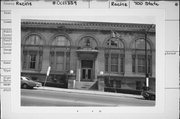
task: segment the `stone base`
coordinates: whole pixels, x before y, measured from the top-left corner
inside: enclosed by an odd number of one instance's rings
[[[104,89],[105,83],[104,85],[104,80],[105,79],[101,78],[99,79],[98,80],[98,89],[99,91],[103,91],[104,93]]]
[[[68,80],[68,89],[74,89],[75,87],[75,80]]]

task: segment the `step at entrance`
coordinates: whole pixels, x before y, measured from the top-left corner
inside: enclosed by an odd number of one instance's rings
[[[76,82],[76,87],[77,89],[88,90],[97,90],[98,89],[97,85],[97,81],[93,82]]]

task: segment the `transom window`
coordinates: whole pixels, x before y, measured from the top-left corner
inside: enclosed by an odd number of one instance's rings
[[[79,45],[79,47],[83,49],[86,48],[94,49],[97,48],[97,42],[93,37],[89,36],[86,36],[82,38],[81,39],[78,45]]]
[[[70,43],[68,39],[64,36],[56,36],[53,41],[52,44],[52,46],[70,46]]]
[[[115,48],[124,48],[124,44],[117,38],[113,38],[109,39],[106,43],[106,47]]]
[[[132,48],[138,50],[145,50],[145,41],[142,37],[141,39],[136,40],[135,43],[134,42]],[[147,41],[147,49],[150,50],[151,48],[149,43]]]
[[[43,45],[43,41],[39,35],[37,35],[33,34],[33,35],[28,36],[26,40],[25,45]]]

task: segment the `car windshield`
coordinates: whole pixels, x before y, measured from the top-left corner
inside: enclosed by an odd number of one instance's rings
[[[28,77],[22,77],[23,80],[32,80]]]

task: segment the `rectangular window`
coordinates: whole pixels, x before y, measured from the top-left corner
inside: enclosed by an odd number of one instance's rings
[[[56,53],[52,52],[50,54],[50,62],[51,70],[55,70],[56,66],[55,68],[55,54]]]
[[[59,71],[63,71],[64,69],[64,53],[60,52],[57,52],[56,55],[56,70]]]
[[[108,54],[105,54],[105,71],[108,72],[108,64],[109,60],[107,59],[109,59]]]
[[[27,65],[28,57],[27,52],[23,52],[23,62],[22,66],[23,64],[23,69],[27,69]]]
[[[134,54],[132,57],[132,72],[136,73],[134,72],[136,72],[135,68],[136,70],[136,59]]]
[[[63,52],[51,51],[50,54],[50,63],[52,70],[57,71],[68,71],[70,68],[70,52]]]
[[[42,65],[42,57],[43,53],[42,52],[32,51],[23,51],[23,61],[22,68],[28,70],[40,70]]]
[[[30,54],[30,69],[35,69],[36,67],[36,54]]]
[[[141,73],[145,73],[145,59],[144,55],[139,55],[138,58],[138,72]]]
[[[66,54],[66,70],[70,70],[70,53],[68,51]]]
[[[110,54],[105,54],[105,72],[109,72],[109,71],[113,73],[119,73],[117,72],[122,73],[124,72],[124,55],[114,54],[108,55]]]
[[[146,62],[145,55],[139,55],[138,54],[137,59],[136,58],[134,54],[132,57],[132,72],[136,73],[134,72],[136,72],[136,68],[137,68],[137,72],[140,73],[145,73],[146,72],[146,68],[145,70],[146,66],[145,67],[146,63],[145,65]],[[147,72],[149,73],[153,72],[151,71],[152,69],[152,61],[151,56],[148,56],[147,63]],[[136,63],[136,59],[137,61]]]
[[[91,74],[92,70],[90,69],[89,68],[87,74],[88,72],[88,79],[91,79]]]
[[[121,57],[120,60],[120,72],[123,73],[124,71],[124,57]]]
[[[118,54],[111,54],[111,72],[118,72]]]
[[[38,69],[41,69],[42,65],[42,59],[43,61],[42,54],[41,52],[39,55],[39,60]]]
[[[85,79],[86,77],[86,69],[82,69],[82,79]]]

